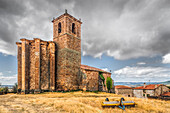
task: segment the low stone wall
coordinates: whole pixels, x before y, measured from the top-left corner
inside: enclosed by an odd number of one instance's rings
[[[128,97],[132,97],[133,95],[133,90],[131,89],[119,89],[115,88],[115,93],[119,95],[122,95]]]

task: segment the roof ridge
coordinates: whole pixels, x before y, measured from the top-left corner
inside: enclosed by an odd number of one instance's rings
[[[102,71],[101,72],[111,73],[106,71],[105,71],[102,69],[90,66],[82,64],[81,63],[81,68],[88,69],[86,70],[91,70],[100,71],[98,72]]]

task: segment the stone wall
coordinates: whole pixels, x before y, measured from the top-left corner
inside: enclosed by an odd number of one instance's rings
[[[28,89],[33,90],[35,89],[35,43],[30,43],[29,56],[29,60],[30,58],[29,63],[29,68],[30,66],[29,71],[29,72],[30,78],[29,76],[30,80],[29,78],[30,85],[30,88]]]
[[[95,71],[88,71],[87,69],[86,73],[87,77],[87,84],[86,89],[90,91],[98,91],[98,83],[99,85],[98,80],[99,72]]]
[[[134,97],[143,98],[143,90],[141,89],[134,89],[133,92]]]
[[[22,47],[21,43],[18,42],[16,43],[18,47],[17,59],[18,61],[18,75],[17,80],[18,78],[18,89],[21,90],[22,88]]]
[[[155,90],[144,90],[144,95],[145,97],[150,96],[155,96],[154,93]]]
[[[36,92],[40,92],[40,90],[55,90],[55,43],[50,41],[49,42],[43,41],[39,39],[29,40],[25,39],[21,39],[22,43],[17,42],[18,48],[18,89],[23,91],[21,92],[23,93]],[[22,73],[21,71],[22,69]]]
[[[168,87],[164,85],[160,85],[159,87],[155,89],[155,94],[153,95],[157,96],[161,96],[160,95],[166,92],[169,92],[169,88]]]
[[[82,79],[80,83],[81,83],[79,87],[80,87],[80,89],[86,88],[86,90],[91,91],[107,91],[107,87],[105,86],[105,88],[102,80],[101,80],[99,75],[99,71],[91,70],[81,69],[81,74],[82,78],[81,76]],[[111,73],[106,73],[104,72],[102,73],[105,78],[105,85],[106,85],[106,81],[107,77],[111,77]],[[99,84],[101,85],[103,89],[99,89]]]
[[[132,97],[133,95],[133,90],[131,89],[121,89],[115,88],[115,93],[119,95],[122,95],[128,97]]]
[[[164,85],[161,85],[158,87],[155,86],[155,89],[139,89],[141,90],[137,89],[139,90],[135,89],[133,91],[134,97],[145,98],[147,98],[149,96],[159,96],[164,93],[167,92],[169,92],[169,88]]]
[[[78,88],[78,83],[77,78],[79,73],[81,58],[81,54],[79,52],[66,48],[59,50],[58,53],[57,60],[58,58],[57,67],[57,90],[63,90],[67,91],[72,90],[77,90]]]
[[[52,21],[53,23],[53,38],[57,38],[63,35],[67,34],[71,36],[80,38],[81,40],[81,26],[82,22],[79,20],[78,20],[70,15],[71,14],[66,13],[62,15]],[[75,33],[72,32],[72,26],[73,22],[75,25]],[[58,27],[59,23],[61,23],[61,30],[60,34],[58,31],[59,25]]]
[[[78,80],[77,80],[80,69],[81,61],[81,22],[70,15],[66,13],[51,21],[53,22],[53,40],[57,45],[58,49],[57,58],[57,74],[57,90],[60,91],[65,90],[63,91],[77,90],[79,89]],[[74,26],[75,31],[73,34],[72,30],[72,24],[75,24],[75,28]],[[59,33],[59,31],[59,25],[61,25],[61,28]]]

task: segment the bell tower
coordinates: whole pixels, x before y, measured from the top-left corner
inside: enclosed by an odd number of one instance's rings
[[[56,89],[62,91],[76,90],[79,89],[78,84],[77,78],[78,76],[81,64],[81,26],[82,22],[74,17],[67,13],[67,9],[64,14],[56,18],[56,19],[54,18],[52,22],[53,22],[53,41],[56,42],[58,51],[57,56],[57,61],[56,59],[57,65],[57,71],[56,75],[57,79],[56,78],[57,84]]]

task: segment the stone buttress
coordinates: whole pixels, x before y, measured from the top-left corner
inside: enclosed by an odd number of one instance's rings
[[[36,38],[33,40],[21,39],[21,43],[19,42],[16,43],[18,47],[18,56],[17,54],[18,62],[18,92],[23,94],[30,93],[39,93],[42,91],[48,90],[49,91],[55,91],[56,86],[55,79],[56,81],[55,72],[55,61],[56,63],[55,55],[56,47],[54,42],[52,41],[43,41],[37,38]]]

